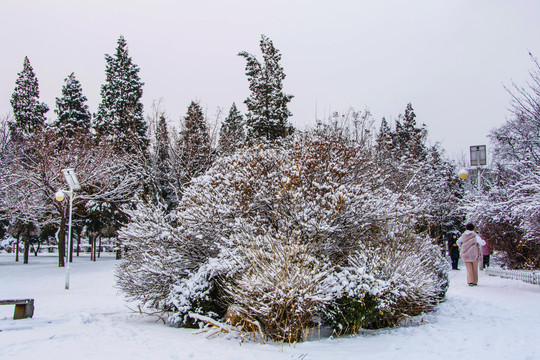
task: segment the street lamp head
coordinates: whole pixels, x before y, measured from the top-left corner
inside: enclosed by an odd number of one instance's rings
[[[60,190],[55,193],[55,199],[59,202],[63,201],[65,198],[65,193],[62,191]]]
[[[459,178],[463,179],[463,180],[467,179],[468,175],[469,175],[467,170],[465,169],[461,169],[458,173]]]

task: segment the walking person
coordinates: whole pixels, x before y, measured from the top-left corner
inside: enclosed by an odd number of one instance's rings
[[[460,247],[462,260],[465,262],[467,273],[467,282],[469,286],[476,286],[478,283],[478,265],[481,255],[480,247],[487,243],[474,231],[475,227],[471,222],[466,225],[466,230],[457,241],[457,245]]]
[[[460,254],[459,248],[457,244],[457,235],[453,233],[448,241],[448,249],[449,255],[451,259],[452,265],[452,270],[459,270],[458,265]]]
[[[491,243],[487,239],[485,240],[486,244],[482,247],[483,263],[483,268],[489,267],[490,263],[490,255],[493,254],[493,249]]]

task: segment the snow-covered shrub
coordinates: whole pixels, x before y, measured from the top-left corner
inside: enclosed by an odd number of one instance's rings
[[[334,273],[337,292],[332,296],[333,300],[329,305],[325,321],[342,332],[354,332],[359,328],[377,328],[396,325],[406,316],[414,316],[433,309],[444,297],[448,284],[448,263],[443,259],[439,247],[433,244],[431,239],[414,233],[408,224],[387,224],[383,226],[375,226],[371,236],[360,241],[356,252],[348,257],[348,267],[342,267]]]
[[[441,299],[446,289],[446,270],[438,248],[434,247],[428,238],[414,234],[414,217],[421,213],[423,199],[403,189],[399,193],[383,186],[387,175],[378,170],[369,150],[333,132],[317,131],[304,135],[299,135],[285,148],[262,146],[243,149],[233,155],[219,159],[203,176],[195,179],[185,191],[178,214],[181,234],[205,249],[206,256],[199,266],[175,284],[168,297],[167,306],[175,310],[174,322],[180,325],[190,325],[189,311],[208,316],[223,317],[225,308],[234,306],[235,311],[252,323],[258,323],[268,337],[285,341],[297,341],[316,316],[322,316],[336,307],[337,302],[348,297],[354,302],[375,304],[366,321],[356,324],[373,327],[394,324],[405,315],[412,315],[429,310]],[[396,224],[391,234],[381,227],[378,234],[374,230],[381,222]],[[344,270],[355,279],[353,290],[351,283],[343,280]]]
[[[132,298],[169,313],[168,322],[178,326],[192,326],[203,317],[224,321],[228,309],[233,309],[236,316],[259,329],[270,339],[291,342],[301,340],[306,329],[325,319],[331,325],[352,333],[360,327],[394,326],[403,316],[430,310],[445,294],[448,275],[438,248],[426,236],[415,233],[429,198],[423,192],[421,196],[409,189],[418,189],[414,173],[404,172],[404,187],[385,184],[393,176],[376,164],[371,149],[344,136],[334,129],[322,128],[290,139],[286,147],[259,146],[244,148],[229,156],[218,159],[205,174],[191,181],[175,213],[177,226],[172,226],[158,209],[142,205],[131,214],[132,223],[122,231],[122,239],[131,249],[121,272],[124,276],[119,282]]]
[[[305,330],[314,326],[313,317],[321,311],[325,300],[320,296],[327,292],[324,280],[330,273],[332,266],[313,254],[313,248],[296,237],[284,237],[282,233],[265,234],[256,236],[247,233],[232,236],[238,250],[237,258],[241,265],[238,275],[224,283],[224,290],[227,295],[227,302],[234,305],[236,314],[252,323],[258,323],[264,334],[271,338],[290,342],[300,340]]]
[[[169,323],[176,326],[181,326],[188,327],[197,325],[197,321],[190,316],[190,312],[216,319],[222,318],[227,310],[226,303],[222,298],[223,294],[219,282],[226,278],[228,273],[233,269],[228,266],[229,263],[224,259],[218,257],[208,259],[208,262],[204,264],[196,270],[172,284],[171,290],[168,294],[166,300],[168,307],[174,308],[174,312],[169,316]]]
[[[174,283],[187,276],[190,270],[198,267],[198,261],[204,258],[203,254],[204,250],[199,247],[193,247],[191,242],[176,228],[166,216],[162,208],[140,202],[135,210],[125,210],[130,217],[130,222],[119,231],[119,239],[126,250],[125,255],[116,272],[117,286],[121,289],[128,299],[142,303],[142,305],[162,311],[167,311],[171,308],[165,301]]]
[[[501,265],[514,269],[527,268],[531,269],[540,268],[540,206],[540,175],[530,172],[520,174],[519,178],[507,175],[504,169],[496,168],[491,175],[491,185],[488,191],[470,193],[464,200],[463,205],[467,213],[467,219],[476,225],[477,231],[492,244],[500,256]]]

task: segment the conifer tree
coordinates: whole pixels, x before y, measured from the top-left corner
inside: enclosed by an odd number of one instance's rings
[[[396,128],[393,141],[395,147],[399,155],[420,160],[424,159],[428,153],[425,145],[425,141],[427,136],[427,131],[424,125],[417,127],[415,114],[411,103],[408,103],[401,121],[396,119]]]
[[[70,137],[79,132],[86,132],[90,129],[91,123],[91,115],[86,104],[87,98],[82,93],[82,88],[80,83],[76,78],[73,72],[65,79],[65,83],[62,89],[62,98],[56,98],[56,108],[57,120],[53,123],[63,135]]]
[[[383,160],[388,157],[392,146],[392,137],[394,136],[388,123],[384,117],[383,117],[379,131],[376,138],[378,160]]]
[[[166,207],[166,213],[170,212],[176,205],[178,201],[176,194],[171,184],[172,167],[171,164],[171,157],[170,153],[171,149],[170,139],[165,116],[162,114],[159,119],[156,129],[155,138],[154,159],[155,179],[156,177],[159,195]]]
[[[248,76],[250,95],[244,102],[247,106],[248,112],[246,116],[247,134],[247,138],[248,142],[253,142],[257,140],[275,140],[284,137],[293,132],[293,126],[287,121],[288,117],[292,115],[287,106],[294,96],[283,93],[283,81],[286,76],[282,66],[280,65],[281,55],[267,36],[261,35],[260,46],[263,57],[263,63],[260,63],[255,56],[246,52],[240,52],[238,55],[246,58],[246,75]]]
[[[11,99],[11,104],[13,109],[14,121],[9,123],[10,132],[13,139],[22,139],[27,138],[37,131],[42,129],[46,119],[44,114],[50,109],[45,103],[39,103],[39,84],[29,60],[28,57],[25,57],[22,71],[18,74],[19,76],[17,80],[15,89]]]
[[[101,88],[101,95],[102,99],[94,119],[94,125],[98,135],[112,137],[118,149],[130,153],[146,152],[149,143],[146,133],[147,128],[143,114],[143,106],[141,102],[143,84],[138,74],[140,69],[132,60],[128,53],[127,43],[123,36],[119,37],[115,56],[106,55],[106,81]]]
[[[198,103],[192,101],[188,109],[183,125],[183,129],[180,134],[181,139],[180,150],[181,164],[185,171],[188,179],[202,174],[209,166],[211,162],[210,158],[211,154],[211,150],[209,133],[202,109]]]
[[[221,127],[220,132],[219,144],[218,145],[220,152],[224,154],[228,154],[232,153],[243,143],[244,139],[243,118],[236,106],[234,102],[231,107],[228,115]]]
[[[167,125],[166,119],[164,115],[161,115],[158,122],[156,130],[156,152],[157,160],[160,166],[165,166],[169,162],[170,158],[169,152],[170,148],[170,140]]]

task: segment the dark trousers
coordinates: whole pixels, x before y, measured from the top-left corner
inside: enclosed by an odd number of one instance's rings
[[[452,265],[452,269],[454,270],[458,270],[458,267],[459,257],[451,257]]]
[[[490,255],[483,255],[483,265],[484,269],[485,267],[489,267],[490,261]]]

